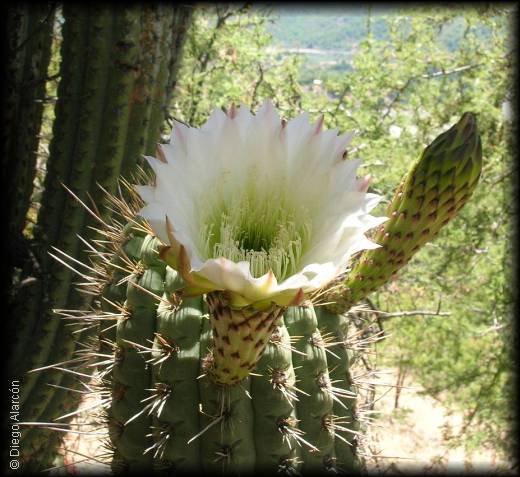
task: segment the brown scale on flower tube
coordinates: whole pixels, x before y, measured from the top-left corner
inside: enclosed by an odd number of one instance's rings
[[[451,194],[455,191],[455,187],[453,185],[449,185],[449,186],[445,188],[442,192],[444,193],[442,194],[448,195],[446,194]]]
[[[416,224],[417,223],[419,222],[421,218],[421,214],[418,212],[412,216],[412,223]]]
[[[441,205],[442,208],[450,207],[455,204],[455,199],[452,197],[451,196],[448,200],[444,201]]]
[[[431,200],[430,201],[428,204],[428,208],[431,210],[433,210],[437,208],[439,204],[439,199],[437,198],[435,198]]]

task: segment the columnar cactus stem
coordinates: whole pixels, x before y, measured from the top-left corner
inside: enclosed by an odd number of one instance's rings
[[[346,276],[328,296],[328,300],[334,303],[326,306],[335,312],[343,312],[388,281],[399,269],[403,267],[422,246],[435,237],[438,233],[458,212],[468,200],[476,186],[480,175],[482,164],[482,148],[475,117],[472,113],[464,113],[459,122],[436,138],[423,152],[417,161],[403,179],[387,209],[389,220],[378,229],[373,239],[381,248],[365,251],[352,267]]]
[[[346,473],[359,471],[363,465],[357,454],[363,431],[356,405],[360,383],[355,382],[350,369],[352,354],[356,348],[355,335],[348,335],[349,314],[338,314],[323,306],[315,309],[309,301],[301,305],[253,310],[253,305],[233,310],[224,291],[212,291],[203,296],[190,296],[182,271],[177,272],[166,262],[163,243],[155,236],[150,226],[140,219],[133,224],[128,224],[121,233],[111,229],[107,236],[121,237],[121,241],[112,245],[113,258],[106,268],[108,280],[103,293],[120,312],[113,344],[106,333],[101,334],[106,349],[113,349],[114,359],[102,373],[105,389],[110,392],[111,400],[106,416],[113,453],[112,467],[115,472],[139,471],[152,468],[169,472],[194,471],[238,475],[255,471],[262,472],[310,473],[330,471]],[[121,257],[126,264],[126,273],[116,267]],[[136,200],[128,218],[142,205]],[[261,346],[251,347],[248,336]],[[240,365],[244,360],[247,365],[242,375]],[[408,192],[405,180],[401,192]],[[403,199],[413,202],[414,194]],[[470,174],[469,182],[474,183],[474,175]],[[126,293],[120,286],[126,282]],[[402,210],[404,202],[395,210]]]
[[[347,381],[348,362],[337,362],[342,350],[329,353],[326,348],[332,345],[320,331],[321,326],[340,327],[332,317],[325,321],[311,306],[291,307],[282,316],[280,308],[261,335],[250,330],[258,342],[264,343],[262,335],[268,336],[265,346],[257,361],[237,383],[221,383],[229,374],[215,373],[215,350],[221,345],[233,352],[233,338],[228,345],[218,324],[224,317],[214,318],[213,313],[223,313],[229,305],[219,293],[210,293],[205,304],[201,297],[182,297],[185,284],[178,273],[161,261],[159,240],[135,227],[126,227],[121,248],[134,264],[125,281],[128,285],[126,293],[114,286],[122,278],[119,273],[109,273],[112,277],[105,287],[115,304],[124,302],[125,314],[118,319],[112,372],[104,373],[104,380],[111,390],[112,402],[106,416],[114,453],[112,467],[115,472],[132,471],[150,467],[170,471],[204,471],[234,474],[256,471],[312,472],[330,469],[350,469],[355,458],[354,439],[340,428],[350,425],[356,396],[351,383],[348,391],[341,386]],[[160,282],[145,278],[156,273],[163,277]],[[334,343],[334,347],[344,348],[343,337]],[[331,372],[340,377],[341,383],[333,378]],[[222,363],[233,363],[233,359],[223,359]],[[348,461],[343,458],[348,448]]]
[[[155,392],[160,393],[161,389],[153,388],[151,369],[144,366],[139,347],[151,347],[156,329],[156,314],[157,302],[152,295],[161,296],[163,289],[163,282],[166,272],[164,263],[158,262],[156,257],[157,241],[148,235],[142,243],[140,258],[137,269],[128,281],[128,288],[122,316],[118,319],[116,340],[115,361],[113,371],[112,404],[109,415],[113,441],[117,444],[119,451],[126,464],[123,468],[129,471],[144,470],[151,468],[153,455],[143,452],[153,444],[149,434],[141,432],[143,428],[150,428],[152,421],[148,413],[139,411],[148,402]],[[150,293],[144,293],[140,290],[145,290]]]
[[[219,382],[229,374],[215,373],[215,349],[220,345],[235,349],[221,341],[211,311],[226,304],[214,296],[209,298],[210,304],[206,306],[200,297],[182,298],[183,282],[170,266],[165,267],[163,293],[141,281],[154,270],[163,270],[165,264],[151,264],[152,250],[159,250],[157,241],[148,235],[142,243],[140,255],[141,278],[136,288],[134,274],[129,277],[125,309],[129,308],[128,317],[118,319],[115,357],[112,374],[112,403],[107,415],[111,441],[116,451],[112,465],[114,471],[133,471],[151,465],[147,459],[152,456],[154,468],[171,471],[203,471],[233,474],[257,471],[290,471],[319,472],[329,469],[353,469],[356,461],[354,438],[343,429],[359,429],[357,422],[352,426],[356,393],[348,377],[348,360],[339,362],[344,339],[334,342],[335,352],[327,352],[328,338],[320,333],[318,318],[312,306],[290,307],[283,316],[278,314],[264,350],[248,375],[233,383]],[[151,327],[144,334],[137,320],[135,308],[129,307],[129,298],[149,319],[145,322],[156,327],[151,348]],[[323,323],[336,330],[341,319],[327,316]],[[149,383],[149,366],[153,374],[153,382]]]
[[[143,153],[150,154],[154,151],[161,125],[165,115],[153,108],[154,96],[164,96],[166,83],[165,72],[168,66],[168,53],[164,57],[166,47],[172,40],[171,27],[173,12],[171,8],[160,5],[156,6],[144,6],[141,18],[141,26],[139,36],[139,42],[141,46],[136,63],[135,77],[129,104],[129,128],[125,135],[126,142],[124,150],[129,151],[122,156],[121,171],[122,175],[128,177],[141,157]],[[153,111],[156,115],[154,132],[148,131]],[[156,139],[152,148],[149,144],[148,137],[151,133]]]
[[[301,466],[303,449],[298,445],[293,445],[284,431],[284,423],[298,423],[295,404],[301,392],[298,388],[298,384],[293,364],[292,341],[298,337],[290,337],[282,316],[272,334],[264,352],[256,366],[255,373],[251,375],[251,395],[264,397],[254,402],[254,410],[257,469],[261,471],[286,470],[298,470]]]
[[[56,369],[41,374],[25,372],[49,364],[69,361],[79,338],[84,339],[93,329],[71,335],[71,328],[53,314],[52,309],[69,309],[84,306],[87,301],[72,286],[73,273],[65,267],[57,267],[54,259],[48,255],[52,244],[68,256],[85,260],[82,242],[77,239],[77,233],[88,239],[94,236],[90,227],[96,224],[84,207],[72,199],[64,184],[83,202],[99,194],[99,186],[114,192],[124,158],[132,157],[134,165],[144,151],[147,136],[157,137],[165,110],[154,109],[153,127],[158,131],[150,131],[151,108],[147,109],[145,125],[136,108],[136,98],[143,99],[138,93],[146,90],[145,104],[152,91],[159,96],[166,85],[166,80],[156,81],[163,59],[158,55],[156,42],[143,42],[142,38],[159,31],[166,42],[178,41],[176,33],[170,30],[175,8],[166,6],[117,8],[64,5],[63,10],[64,24],[58,100],[43,195],[34,238],[37,269],[28,267],[24,276],[39,273],[35,280],[21,290],[16,299],[16,311],[25,317],[18,325],[12,359],[15,374],[24,376],[21,396],[24,420],[33,421],[45,417],[52,421],[51,411],[67,412],[76,405],[78,394],[49,386],[77,387],[77,379]],[[44,431],[33,429],[22,434],[28,451],[24,456],[30,459],[48,442],[38,436]],[[147,69],[151,54],[157,65],[151,75],[142,75],[137,82],[137,72]],[[139,129],[142,140],[132,141]],[[126,165],[125,172],[131,173],[131,162]],[[166,57],[163,62],[170,66],[172,58]],[[102,215],[109,216],[108,209]],[[156,14],[159,10],[166,15]]]
[[[283,318],[290,336],[300,337],[294,344],[293,361],[293,366],[296,370],[297,380],[296,386],[301,392],[295,405],[299,422],[298,427],[302,432],[303,445],[308,447],[307,452],[303,453],[303,470],[310,473],[324,470],[324,459],[334,456],[334,449],[335,433],[328,428],[328,419],[333,418],[333,404],[335,399],[340,399],[344,396],[336,396],[331,384],[326,352],[323,346],[315,311],[312,306],[289,307]]]
[[[125,199],[109,198],[127,224],[124,228],[119,221],[102,222],[105,240],[101,242],[113,256],[108,261],[105,253],[98,253],[98,268],[90,268],[91,275],[102,277],[99,282],[86,275],[90,293],[103,297],[110,307],[94,301],[95,318],[117,319],[115,331],[99,330],[100,343],[91,345],[90,359],[101,349],[113,358],[99,367],[104,396],[110,396],[104,419],[108,425],[113,471],[126,473],[154,468],[173,473],[192,471],[239,475],[255,471],[288,473],[355,472],[362,466],[356,450],[363,443],[356,401],[362,382],[356,382],[350,371],[355,335],[348,336],[348,302],[382,283],[457,212],[474,188],[480,172],[481,149],[473,115],[466,113],[458,124],[428,147],[401,185],[389,209],[390,219],[375,235],[383,246],[377,249],[363,236],[355,250],[367,249],[341,285],[351,293],[346,298],[335,285],[328,294],[340,304],[316,309],[308,299],[321,295],[314,277],[321,270],[330,282],[337,272],[326,264],[306,265],[303,273],[279,284],[271,269],[259,277],[251,275],[249,267],[265,255],[244,244],[253,262],[233,261],[225,257],[209,258],[202,264],[198,249],[184,247],[183,230],[207,232],[203,227],[174,228],[165,209],[156,205],[147,208],[130,189]],[[152,205],[157,196],[173,207],[167,186],[172,163],[164,155],[150,165],[155,168],[157,189],[140,186],[138,194]],[[374,207],[377,196],[365,195],[366,182],[350,175],[351,199],[366,200],[364,208]],[[364,223],[362,233],[383,220],[360,213],[352,222]],[[240,113],[233,107],[227,115],[211,119],[231,126]],[[181,149],[187,142],[187,128],[176,131]],[[185,202],[172,210],[183,224]],[[301,243],[293,239],[290,257],[295,261]],[[321,127],[320,121],[310,132],[311,144]],[[235,244],[226,234],[222,234],[230,251]],[[340,160],[334,166],[355,167]],[[54,358],[61,356],[62,349],[49,354]],[[32,433],[31,439],[38,444],[39,436]],[[249,221],[244,229],[249,239]],[[292,227],[284,222],[278,228]]]
[[[166,273],[163,300],[158,306],[157,319],[157,329],[153,346],[153,363],[157,363],[153,368],[155,385],[160,384],[175,391],[178,399],[167,399],[159,415],[154,417],[152,434],[156,445],[149,451],[154,457],[157,468],[181,471],[200,470],[198,462],[200,439],[190,441],[199,431],[199,409],[193,405],[194,398],[199,401],[199,388],[201,344],[200,340],[203,323],[208,321],[203,312],[202,297],[184,299],[180,305],[168,304],[169,300],[179,287],[178,274],[168,266]]]
[[[2,262],[4,267],[4,289],[8,298],[22,288],[23,278],[15,281],[14,270],[22,267],[24,260],[30,259],[27,242],[22,233],[26,224],[26,215],[29,209],[37,163],[39,134],[41,127],[48,67],[50,58],[55,8],[48,5],[13,5],[7,12],[7,59],[4,86],[4,99],[2,119],[2,191],[7,202],[3,208],[2,222],[5,226],[7,239]],[[14,336],[22,326],[28,330],[24,337],[29,337],[33,321],[35,302],[26,301],[24,305],[27,312],[27,320],[9,320],[8,325],[9,335]],[[13,367],[9,367],[9,372],[18,380],[20,376]],[[12,342],[9,351],[11,357],[16,344]],[[13,364],[22,356],[13,356]]]
[[[35,296],[41,307],[37,314],[42,321],[35,331],[39,348],[31,353],[26,353],[21,364],[31,370],[50,362],[58,362],[69,358],[75,346],[67,331],[46,307],[66,308],[69,293],[75,293],[70,287],[72,272],[66,268],[51,266],[55,261],[46,254],[52,244],[72,257],[78,256],[80,243],[75,234],[82,231],[87,213],[64,189],[63,183],[82,199],[86,200],[89,189],[94,189],[96,180],[106,184],[116,180],[118,172],[117,163],[121,159],[115,154],[108,154],[97,168],[93,167],[99,153],[118,137],[113,134],[127,125],[111,109],[118,107],[118,103],[125,101],[125,85],[129,83],[126,67],[122,69],[112,63],[113,47],[113,30],[121,29],[128,40],[137,33],[139,10],[125,11],[118,15],[111,11],[104,9],[86,12],[83,7],[64,6],[64,15],[62,79],[59,85],[58,96],[64,100],[57,102],[53,139],[51,143],[45,183],[45,190],[34,238],[42,249],[40,265],[49,275],[41,284],[40,296]],[[48,400],[49,392],[35,403],[27,408],[28,419],[37,417]],[[39,375],[33,373],[26,378],[22,399],[25,403]],[[126,50],[126,56],[118,57],[118,62],[135,62],[135,52],[137,45],[134,39],[133,48]],[[111,96],[114,102],[105,115],[103,108],[107,101],[106,93],[114,94],[118,88],[121,95]],[[44,378],[58,385],[60,379],[56,372],[53,380],[50,373]],[[81,50],[92,52],[86,58],[80,54]],[[78,301],[77,292],[74,300]]]
[[[360,470],[360,464],[356,455],[356,451],[358,444],[357,434],[360,430],[360,424],[356,410],[356,398],[357,392],[350,373],[351,350],[348,349],[347,340],[349,318],[344,314],[335,314],[328,311],[323,307],[318,307],[316,312],[319,328],[326,339],[324,345],[328,350],[330,366],[329,375],[332,386],[344,390],[342,400],[334,400],[333,411],[334,416],[345,416],[340,422],[332,420],[331,426],[337,425],[346,429],[344,438],[348,440],[349,444],[339,438],[335,440],[335,457],[339,467],[348,472]]]
[[[51,5],[41,4],[37,5],[13,5],[8,11],[7,17],[8,47],[5,81],[2,136],[2,168],[5,175],[4,192],[9,201],[9,205],[6,209],[7,215],[7,232],[10,238],[8,245],[16,243],[24,228],[35,176],[38,145],[43,109],[48,66],[50,59],[55,7]]]

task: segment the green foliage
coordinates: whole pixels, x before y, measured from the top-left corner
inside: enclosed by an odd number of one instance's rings
[[[385,212],[389,220],[372,232],[372,240],[382,247],[364,251],[359,257],[351,260],[348,271],[340,282],[341,286],[328,295],[334,306],[346,311],[373,291],[377,290],[395,276],[425,244],[431,241],[458,213],[471,196],[478,183],[482,167],[482,146],[474,114],[465,112],[459,122],[437,137],[420,155],[419,159],[411,165],[395,191],[392,199]]]
[[[364,6],[334,7],[315,9],[291,6],[279,8],[273,16],[275,20],[268,30],[273,36],[274,43],[285,47],[310,48],[317,48],[327,50],[350,49],[365,38],[367,31],[367,20],[370,7]],[[378,9],[375,23],[371,28],[378,39],[386,39],[388,32],[388,28],[384,19],[384,14]]]
[[[378,16],[353,16],[347,11],[343,17],[310,14],[291,16],[283,12],[277,24],[270,28],[264,11],[209,9],[199,12],[190,35],[177,96],[171,110],[174,116],[198,126],[215,105],[228,106],[233,101],[256,107],[263,98],[270,98],[289,116],[306,109],[315,118],[323,112],[326,126],[357,132],[348,156],[363,158],[364,172],[373,174],[371,190],[390,198],[401,177],[425,146],[467,111],[475,112],[482,137],[484,164],[480,184],[457,218],[438,235],[437,239],[417,254],[395,282],[370,297],[381,310],[433,309],[438,302],[451,316],[394,318],[391,337],[380,347],[386,365],[396,364],[400,358],[426,390],[454,410],[465,411],[465,422],[459,439],[453,436],[452,442],[462,439],[468,448],[488,444],[505,453],[511,451],[512,439],[509,429],[512,414],[511,313],[510,247],[512,152],[512,122],[503,115],[503,104],[512,94],[512,43],[509,35],[511,12],[507,7],[481,6],[461,9],[425,9],[378,12]],[[306,72],[308,83],[314,71],[324,84],[309,88],[302,82],[300,66],[306,59],[270,50],[269,28],[283,46],[345,48],[350,40],[359,43],[351,64],[328,71],[318,62]],[[375,213],[383,212],[387,199]]]
[[[366,169],[375,176],[373,189],[387,194],[421,147],[465,110],[476,113],[482,137],[484,156],[483,177],[472,198],[451,225],[442,230],[435,242],[417,254],[396,283],[379,294],[376,302],[383,310],[410,309],[426,309],[442,298],[443,308],[452,312],[450,317],[407,319],[393,325],[393,337],[381,350],[388,363],[396,362],[397,357],[404,359],[416,377],[431,394],[442,397],[446,404],[466,413],[463,434],[468,448],[488,443],[507,452],[509,439],[505,438],[512,409],[504,403],[512,397],[510,393],[512,375],[508,337],[511,329],[510,306],[506,289],[509,278],[505,272],[511,201],[504,189],[511,176],[510,152],[506,139],[511,133],[510,124],[503,119],[502,106],[511,87],[510,56],[506,47],[507,11],[492,16],[472,10],[446,13],[423,11],[388,18],[391,41],[365,40],[354,62],[354,71],[339,82],[332,82],[327,85],[344,94],[345,114],[331,114],[329,121],[342,129],[355,125],[360,131],[355,146],[364,148],[361,153]],[[465,25],[458,50],[451,51],[435,38],[447,22],[459,21],[461,15]],[[491,39],[478,34],[484,25],[493,33]],[[396,126],[402,129],[398,138],[389,134]],[[403,36],[403,21],[410,27],[407,35]]]
[[[298,61],[294,58],[280,58],[266,52],[271,37],[265,31],[267,16],[246,7],[228,6],[220,6],[201,8],[196,13],[185,44],[185,55],[179,75],[176,94],[172,107],[172,116],[193,126],[199,126],[216,106],[229,107],[232,102],[243,103],[255,109],[260,102],[267,98],[271,98],[278,108],[291,113],[301,108],[301,88],[298,82]]]

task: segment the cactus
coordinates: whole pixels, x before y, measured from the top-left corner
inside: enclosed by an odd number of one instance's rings
[[[13,376],[24,377],[21,388],[22,420],[50,422],[59,416],[73,411],[79,400],[77,376],[52,369],[45,373],[35,372],[51,363],[69,362],[79,340],[87,340],[94,332],[94,328],[78,334],[55,315],[52,310],[88,306],[89,299],[79,294],[73,285],[73,274],[67,268],[55,266],[55,261],[50,255],[53,245],[70,257],[81,260],[85,257],[77,233],[88,240],[96,235],[91,228],[96,223],[89,213],[75,201],[70,199],[70,192],[84,202],[100,194],[102,188],[114,192],[120,174],[129,174],[143,153],[149,153],[150,142],[158,139],[165,112],[164,107],[156,107],[167,95],[166,90],[175,75],[175,60],[179,55],[184,27],[176,31],[171,28],[183,7],[163,6],[144,6],[116,7],[63,5],[64,20],[58,98],[42,199],[33,238],[26,247],[34,258],[21,265],[22,270],[21,281],[26,280],[29,284],[19,289],[13,299],[14,316],[24,316],[23,320],[16,322],[10,370]],[[55,456],[57,441],[53,433],[38,427],[30,427],[22,433],[24,469],[38,469]],[[103,210],[104,217],[108,217],[111,211]],[[150,70],[150,62],[157,66]],[[160,56],[167,49],[168,55]]]
[[[4,271],[8,278],[6,282],[10,285],[15,258],[23,255],[24,243],[22,232],[25,226],[36,171],[38,136],[42,119],[47,71],[50,59],[55,6],[41,4],[33,7],[26,5],[14,6],[8,10],[7,19],[8,38],[4,98],[2,138],[2,157],[3,183],[2,188],[8,201],[5,211],[6,216],[3,223],[7,224],[6,231],[10,238],[4,264],[8,266]]]
[[[233,384],[219,383],[214,360],[220,342],[225,347],[226,339],[216,343],[216,321],[211,319],[211,296],[183,297],[185,284],[178,273],[161,259],[159,253],[162,243],[144,223],[131,220],[132,214],[127,211],[124,215],[130,222],[115,235],[113,228],[106,229],[107,236],[119,238],[111,244],[112,260],[105,262],[108,281],[98,305],[100,309],[78,317],[85,326],[92,322],[92,317],[105,313],[104,329],[109,328],[111,319],[117,323],[114,341],[109,342],[106,332],[92,351],[92,361],[101,353],[111,353],[114,358],[101,372],[103,393],[111,395],[111,405],[102,417],[109,430],[110,446],[114,451],[111,468],[117,473],[137,472],[151,469],[180,472],[210,471],[234,474],[258,471],[313,472],[325,470],[350,471],[359,469],[360,465],[355,456],[360,424],[355,406],[356,392],[349,377],[349,357],[353,354],[344,346],[348,323],[345,316],[333,315],[309,302],[302,306],[289,308],[273,322],[265,349],[260,358],[246,368],[246,377]]]
[[[274,289],[270,300],[246,287],[236,296],[240,277],[202,275],[203,267],[189,270],[189,255],[168,218],[150,213],[136,193],[108,199],[120,215],[109,224],[97,214],[104,235],[102,252],[90,247],[97,274],[106,277],[101,292],[99,280],[85,284],[98,295],[92,311],[64,312],[87,328],[100,320],[99,340],[91,342],[85,365],[90,366],[108,356],[108,364],[99,367],[99,385],[109,404],[101,413],[109,433],[113,472],[126,473],[153,469],[168,472],[212,472],[232,475],[255,472],[281,472],[293,475],[326,472],[352,473],[363,469],[363,460],[358,450],[363,444],[363,421],[357,408],[360,386],[350,367],[358,345],[353,341],[348,309],[375,287],[380,286],[455,215],[471,194],[480,174],[482,152],[474,115],[466,112],[457,124],[429,145],[402,181],[389,208],[390,218],[374,237],[383,247],[365,250],[342,280],[314,293],[276,288],[269,272],[266,281],[255,277],[253,284],[261,283],[263,293]],[[146,202],[154,202],[149,188],[137,189]],[[223,121],[230,125],[239,113],[232,107]],[[361,195],[366,192],[364,182],[349,181]],[[188,140],[181,130],[176,137],[184,148]],[[229,289],[218,288],[218,279],[228,279]],[[159,161],[168,165],[168,159],[159,148]],[[320,123],[309,131],[315,137],[321,129]],[[359,218],[375,225],[379,220]],[[160,170],[155,164],[157,182]]]

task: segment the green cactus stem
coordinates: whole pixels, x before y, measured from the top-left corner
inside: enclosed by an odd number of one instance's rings
[[[150,399],[150,390],[153,386],[151,369],[144,364],[139,347],[149,347],[153,341],[156,329],[157,300],[153,296],[161,296],[163,289],[163,283],[166,271],[165,264],[157,261],[157,240],[147,235],[142,244],[140,258],[136,271],[128,281],[126,300],[123,306],[124,311],[117,323],[115,360],[113,369],[112,404],[109,413],[113,438],[126,464],[124,468],[128,471],[145,470],[151,468],[153,455],[143,452],[153,444],[148,434],[141,431],[145,428],[150,429],[152,422],[147,412],[136,413],[135,408]]]
[[[111,398],[104,417],[109,433],[113,472],[125,473],[154,469],[170,473],[192,471],[238,475],[255,471],[311,474],[325,472],[353,473],[364,468],[357,449],[363,444],[361,418],[356,404],[360,387],[350,370],[355,344],[348,335],[349,315],[343,312],[351,305],[344,300],[336,306],[315,307],[309,303],[294,307],[259,310],[231,308],[223,292],[208,293],[205,298],[183,296],[184,284],[177,274],[163,259],[164,246],[153,234],[145,222],[132,219],[139,207],[137,198],[122,216],[131,222],[121,229],[107,226],[106,237],[111,239],[112,259],[104,264],[104,289],[93,287],[93,291],[110,300],[110,306],[119,311],[115,329],[100,333],[101,343],[91,343],[93,353],[103,347],[113,360],[101,371],[103,393]],[[382,247],[363,254],[346,279],[351,298],[362,298],[367,279],[379,287],[382,274],[393,274],[402,264],[401,255],[407,259],[448,221],[466,201],[478,180],[481,164],[481,147],[473,115],[465,114],[456,126],[433,142],[425,151],[401,184],[388,210],[391,219],[375,234]],[[369,259],[383,261],[375,274]],[[98,309],[106,312],[112,308],[98,301]],[[366,280],[359,280],[359,273],[366,273]]]
[[[295,404],[301,393],[298,387],[296,372],[293,365],[293,342],[298,337],[291,337],[285,325],[282,317],[277,324],[262,355],[257,363],[254,373],[250,376],[251,386],[251,395],[264,397],[254,402],[254,410],[256,457],[256,466],[259,471],[297,471],[301,469],[303,448],[289,440],[286,427],[292,423],[298,424]]]
[[[343,430],[343,439],[335,439],[335,461],[344,472],[359,472],[361,468],[361,463],[357,456],[358,437],[360,430],[360,420],[357,413],[357,391],[352,378],[350,368],[351,359],[354,353],[350,346],[348,338],[349,318],[344,314],[336,314],[330,312],[322,305],[316,309],[318,325],[321,334],[322,346],[328,353],[328,360],[330,364],[329,376],[331,384],[336,388],[343,390],[342,400],[334,399],[332,412],[334,416],[344,416],[343,419],[331,419],[330,426]],[[354,345],[357,340],[352,340]]]
[[[300,337],[294,342],[293,367],[296,371],[296,385],[300,391],[296,405],[296,414],[298,421],[298,427],[301,432],[299,439],[303,439],[309,451],[303,453],[303,463],[302,470],[309,473],[323,471],[325,461],[335,456],[334,446],[336,433],[330,425],[335,417],[333,413],[334,400],[338,399],[341,403],[343,389],[339,396],[333,389],[329,374],[327,355],[323,346],[315,311],[312,306],[290,307],[284,317],[284,321],[290,335]]]
[[[55,7],[47,4],[32,5],[26,4],[19,4],[10,6],[6,13],[6,53],[3,95],[2,122],[2,180],[1,187],[5,200],[2,212],[2,219],[8,239],[4,247],[3,262],[4,289],[9,300],[17,289],[24,286],[23,278],[18,278],[18,269],[28,257],[26,246],[27,240],[22,233],[27,223],[26,216],[30,208],[33,185],[37,170],[38,146],[44,108],[46,84],[50,59]],[[14,335],[15,323],[9,323],[9,336]]]
[[[104,385],[113,398],[105,417],[109,429],[110,447],[114,449],[112,468],[116,473],[139,471],[148,468],[170,472],[207,472],[234,475],[256,471],[313,472],[353,469],[357,461],[355,438],[359,423],[354,422],[356,391],[348,376],[348,358],[340,361],[345,344],[344,336],[339,334],[344,317],[323,316],[310,305],[281,310],[272,318],[267,311],[266,339],[253,333],[264,349],[252,358],[256,360],[239,380],[225,381],[229,374],[221,371],[215,361],[218,346],[223,348],[221,366],[233,364],[236,343],[221,338],[230,331],[221,327],[227,305],[223,296],[183,297],[182,290],[185,285],[177,273],[161,259],[159,241],[138,226],[125,228],[126,237],[121,244],[134,265],[126,279],[127,287],[125,295],[118,288],[119,306],[126,311],[118,318],[114,346],[114,359],[109,372],[103,373]],[[111,278],[104,290],[114,290],[114,284],[122,278],[117,274],[109,274]],[[340,336],[336,342],[327,344],[329,328]],[[355,427],[354,433],[344,432]],[[227,316],[228,325],[234,320]]]
[[[83,200],[87,200],[87,193],[99,181],[106,185],[115,180],[119,171],[117,164],[120,159],[109,150],[117,141],[117,131],[126,126],[126,121],[110,110],[127,101],[128,90],[132,83],[126,65],[122,69],[112,63],[111,59],[113,52],[112,30],[120,28],[124,39],[136,34],[139,17],[138,10],[117,15],[107,10],[85,12],[82,7],[65,5],[61,77],[57,96],[64,99],[57,103],[54,127],[40,212],[35,230],[35,241],[43,248],[39,258],[40,265],[49,275],[40,284],[39,296],[33,298],[40,303],[33,336],[39,346],[30,353],[23,352],[24,359],[20,359],[20,365],[27,369],[38,368],[48,363],[59,362],[69,358],[74,348],[74,340],[48,307],[65,308],[69,293],[76,293],[70,286],[73,274],[66,267],[56,267],[54,259],[47,254],[52,244],[72,257],[78,257],[81,244],[75,235],[83,231],[87,213],[64,189],[63,183]],[[37,401],[27,406],[28,419],[38,417],[52,393],[42,393]],[[25,402],[38,378],[37,372],[27,375],[22,400]],[[135,58],[136,42],[134,48],[127,50],[128,57],[119,57],[118,61],[131,63]],[[103,114],[108,92],[114,102],[107,115]],[[99,168],[95,167],[96,159],[101,151],[104,159]],[[59,384],[58,372],[54,382],[49,372],[45,378],[54,384]],[[20,340],[21,347],[30,345],[27,340]],[[84,51],[91,52],[86,58],[79,53]],[[78,301],[77,292],[74,300]]]
[[[418,250],[437,235],[441,228],[451,221],[470,197],[478,182],[482,165],[482,146],[474,114],[468,112],[463,114],[460,120],[447,131],[438,136],[423,152],[417,161],[403,179],[387,209],[388,220],[378,230],[372,240],[381,245],[381,248],[365,251],[353,265],[346,275],[328,295],[327,300],[333,303],[326,307],[337,314],[346,311],[373,291],[385,284],[393,275],[407,263]]]
[[[105,397],[110,396],[109,406],[101,415],[108,428],[110,441],[107,446],[113,451],[111,465],[114,473],[130,473],[153,469],[169,472],[204,472],[240,475],[254,472],[310,473],[351,469],[356,458],[354,437],[343,430],[355,412],[356,390],[351,382],[348,390],[341,387],[347,381],[348,362],[338,362],[345,339],[330,344],[324,325],[337,329],[342,317],[328,317],[328,322],[308,303],[304,306],[282,310],[269,320],[264,349],[237,384],[222,383],[222,373],[215,372],[215,350],[219,345],[230,349],[223,352],[232,361],[233,345],[217,338],[223,336],[219,321],[211,314],[227,307],[223,296],[185,297],[182,292],[185,284],[175,270],[161,260],[161,244],[141,219],[121,227],[122,219],[132,220],[131,214],[140,208],[136,202],[105,231],[113,255],[98,260],[105,271],[105,284],[94,303],[93,316],[106,317],[99,323],[104,330],[82,350],[94,360],[97,352],[112,356],[111,362],[99,363],[101,393]],[[91,359],[82,366],[93,365]],[[86,316],[79,321],[84,327]]]
[[[156,467],[160,469],[175,469],[182,472],[191,470],[196,471],[200,470],[198,462],[200,440],[189,442],[199,431],[199,409],[193,405],[194,395],[196,401],[200,400],[198,385],[200,375],[201,335],[203,324],[208,321],[204,311],[202,297],[188,298],[177,304],[168,305],[168,299],[177,291],[180,282],[176,273],[168,267],[166,273],[163,301],[159,304],[157,314],[157,329],[153,345],[152,362],[158,364],[153,367],[155,389],[162,387],[176,393],[178,399],[167,399],[159,414],[154,417],[153,427],[154,443],[150,454],[154,457]]]
[[[54,363],[69,362],[80,338],[86,340],[93,329],[71,335],[73,330],[53,313],[52,309],[70,309],[85,306],[90,301],[76,291],[72,270],[56,266],[56,262],[48,253],[53,245],[69,257],[86,261],[83,243],[76,238],[78,233],[88,240],[96,234],[90,227],[98,225],[82,205],[73,199],[63,184],[85,203],[100,193],[99,185],[110,191],[114,190],[122,167],[123,157],[134,157],[134,164],[145,151],[145,140],[133,141],[137,129],[145,137],[158,135],[160,120],[154,117],[153,124],[158,130],[150,131],[150,121],[143,123],[141,113],[137,113],[136,98],[143,99],[139,92],[157,90],[166,86],[166,81],[156,84],[161,62],[154,44],[154,54],[158,65],[152,73],[137,80],[138,72],[146,68],[150,58],[151,42],[143,42],[141,38],[158,30],[164,37],[177,34],[167,29],[176,10],[172,7],[115,7],[64,5],[63,10],[64,23],[58,99],[42,200],[34,237],[34,254],[39,273],[29,265],[23,275],[36,278],[15,297],[15,310],[25,319],[17,325],[12,358],[15,374],[24,376],[22,397],[24,422],[58,417],[49,415],[50,411],[64,410],[58,401],[70,403],[69,409],[77,404],[76,380],[56,369],[44,373],[26,372]],[[37,454],[38,445],[46,445],[46,440],[37,436],[48,431],[35,428],[23,434],[24,443]],[[152,112],[147,92],[142,103],[149,105],[145,116],[150,119]],[[69,394],[55,387],[66,383],[71,389]],[[155,108],[154,112],[164,120],[164,110]],[[155,9],[165,10],[164,18],[155,15]],[[107,208],[102,214],[106,218],[110,213]],[[171,64],[171,58],[165,58],[166,64]],[[126,171],[132,171],[129,163]]]
[[[9,173],[4,184],[7,188],[5,197],[9,198],[7,231],[11,239],[8,243],[14,243],[13,238],[20,236],[24,228],[35,176],[38,144],[43,110],[48,67],[50,59],[55,6],[41,4],[32,6],[26,5],[18,5],[8,9],[7,22],[9,43],[6,68],[5,97],[5,106],[3,114],[2,143],[2,162],[3,170]]]

